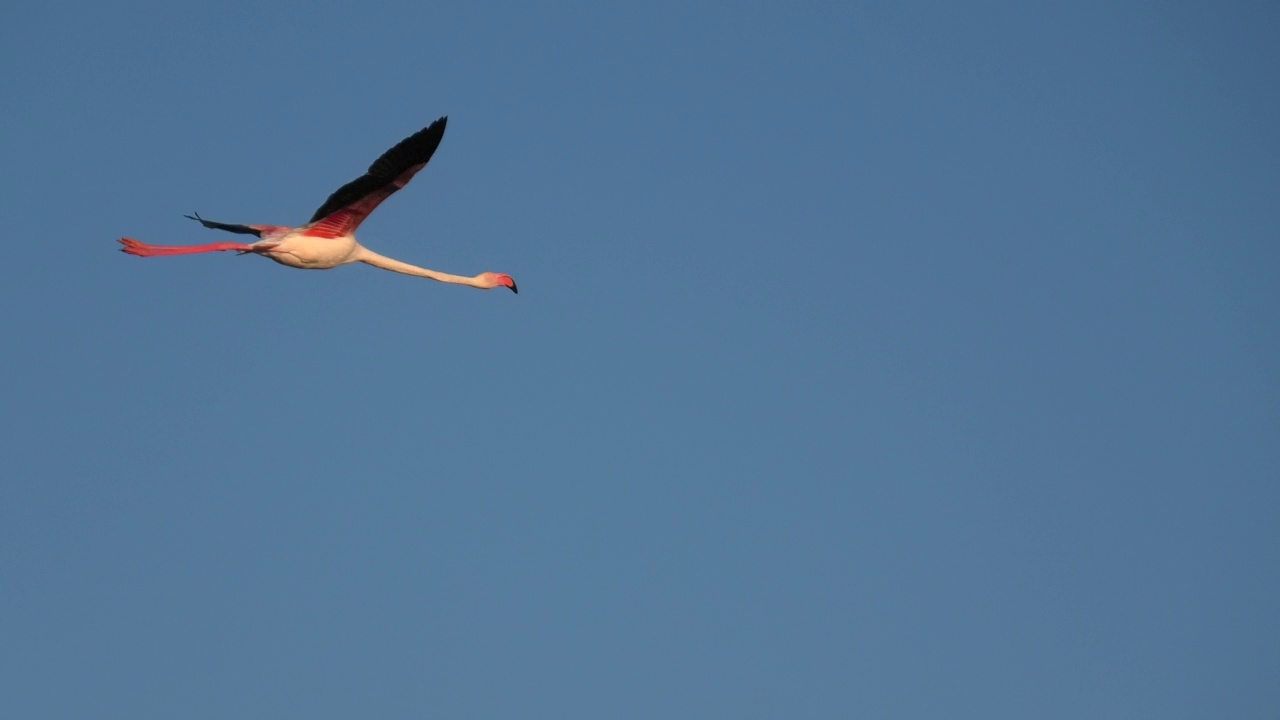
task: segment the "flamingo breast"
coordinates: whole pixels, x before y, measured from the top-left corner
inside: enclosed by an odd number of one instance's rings
[[[301,269],[330,269],[353,261],[358,245],[351,234],[332,238],[322,238],[295,231],[276,241],[264,242],[261,253],[280,264]]]

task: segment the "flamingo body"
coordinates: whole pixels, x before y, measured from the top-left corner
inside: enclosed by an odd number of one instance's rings
[[[429,126],[406,138],[378,158],[365,174],[335,191],[313,215],[308,224],[298,227],[270,225],[238,225],[205,220],[197,214],[188,217],[199,222],[207,228],[258,236],[254,243],[223,242],[193,246],[162,246],[146,244],[131,238],[121,238],[122,251],[142,258],[224,251],[261,255],[287,266],[300,269],[328,269],[355,262],[361,262],[390,271],[483,289],[506,287],[518,293],[514,280],[507,274],[487,272],[471,277],[454,275],[416,266],[379,255],[361,245],[355,238],[355,230],[381,202],[404,186],[427,164],[442,139],[447,119],[443,116]]]
[[[357,261],[361,247],[352,233],[333,237],[309,234],[308,228],[301,228],[259,241],[256,245],[270,245],[270,249],[265,252],[266,256],[282,265],[302,269],[329,269]]]

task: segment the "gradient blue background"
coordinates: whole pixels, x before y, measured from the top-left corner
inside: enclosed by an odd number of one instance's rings
[[[559,5],[382,3],[13,3],[0,12],[0,202],[9,252],[0,272],[0,718],[854,718],[1280,718],[1280,247],[1280,14],[1273,3],[884,3]],[[482,293],[357,266],[311,274],[228,254],[142,260],[115,252],[119,235],[176,245],[224,238],[180,217],[196,209],[216,221],[297,224],[390,145],[444,113],[450,128],[432,164],[360,229],[375,251],[447,272],[511,272],[523,291]]]

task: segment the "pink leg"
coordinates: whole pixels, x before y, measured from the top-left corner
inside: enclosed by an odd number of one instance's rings
[[[118,241],[123,245],[122,252],[141,257],[165,256],[191,254],[220,251],[234,251],[249,252],[253,250],[253,246],[247,244],[231,242],[219,242],[210,244],[193,246],[166,246],[148,245],[131,238],[122,238]]]

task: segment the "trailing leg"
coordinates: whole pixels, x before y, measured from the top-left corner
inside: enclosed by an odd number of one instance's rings
[[[122,244],[121,252],[141,257],[149,257],[193,254],[222,251],[237,251],[243,253],[254,252],[254,246],[249,244],[229,242],[223,242],[194,246],[162,246],[146,244],[131,238],[122,238],[118,241]]]

